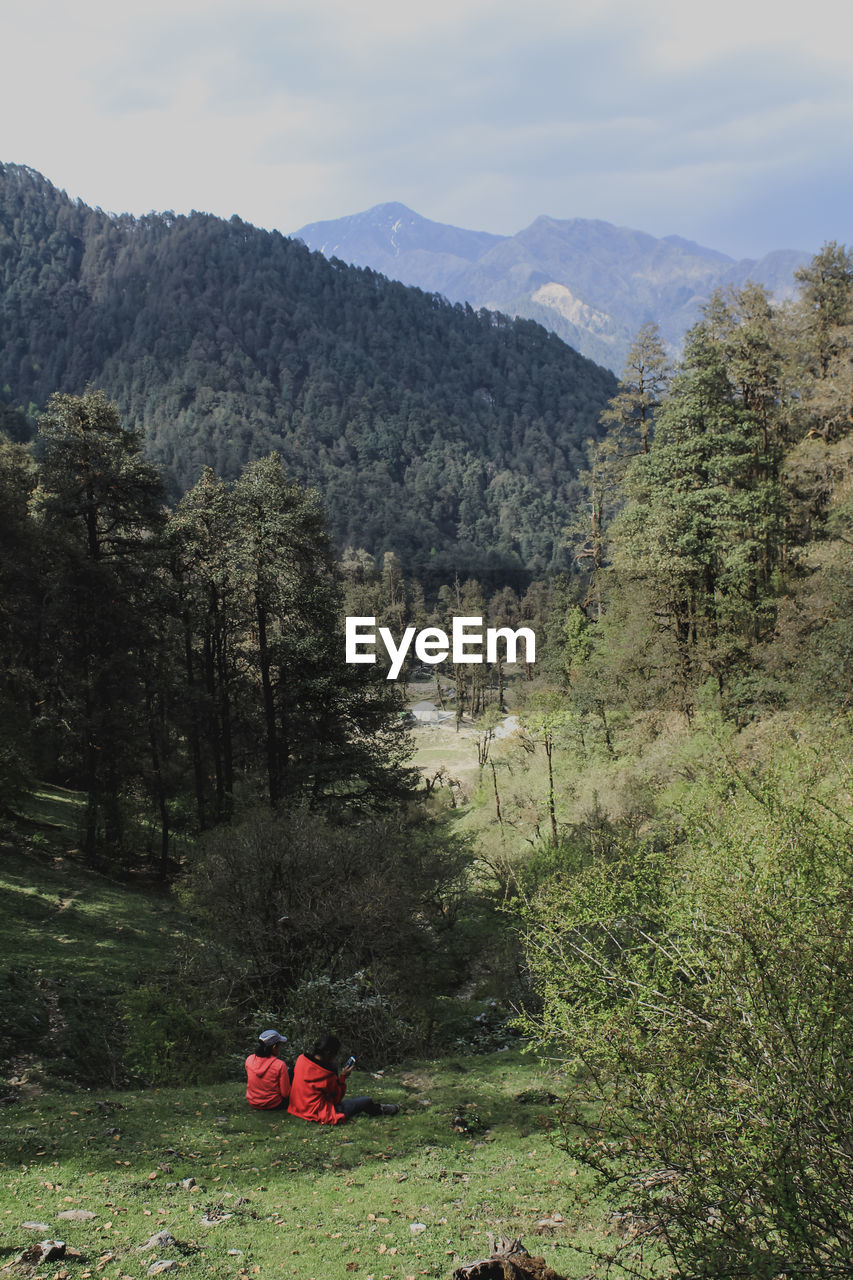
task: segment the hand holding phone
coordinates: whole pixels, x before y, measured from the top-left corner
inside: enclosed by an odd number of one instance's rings
[[[342,1070],[342,1074],[347,1075],[352,1071],[355,1065],[356,1061],[355,1057],[351,1055],[344,1064]]]

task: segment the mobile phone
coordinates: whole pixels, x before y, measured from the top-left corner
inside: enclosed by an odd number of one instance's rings
[[[346,1061],[343,1068],[345,1070],[349,1068],[354,1067],[356,1061],[355,1057],[351,1055]]]

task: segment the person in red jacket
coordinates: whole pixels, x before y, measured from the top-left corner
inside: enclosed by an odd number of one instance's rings
[[[354,1063],[338,1070],[336,1059],[340,1046],[339,1038],[326,1033],[316,1041],[310,1054],[302,1054],[296,1059],[288,1109],[289,1113],[309,1121],[330,1124],[342,1123],[360,1112],[372,1115],[396,1114],[399,1109],[395,1104],[381,1104],[366,1096],[345,1098],[347,1079],[353,1068]]]
[[[245,1063],[247,1078],[246,1099],[253,1108],[261,1110],[278,1110],[286,1107],[291,1088],[287,1064],[279,1058],[280,1047],[286,1042],[286,1038],[273,1029],[261,1032],[255,1052],[247,1057]]]

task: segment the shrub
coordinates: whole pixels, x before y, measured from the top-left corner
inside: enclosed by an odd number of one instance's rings
[[[633,1228],[613,1250],[630,1275],[648,1275],[667,1256],[684,1280],[721,1276],[764,1279],[848,1276],[853,1245],[853,938],[853,825],[837,805],[831,779],[791,766],[792,753],[762,779],[728,774],[723,804],[708,799],[686,817],[686,843],[661,853],[634,843],[615,864],[601,862],[544,888],[528,910],[526,946],[543,1011],[526,1022],[541,1044],[558,1045],[579,1070],[576,1097],[564,1116],[567,1145],[611,1187],[614,1205]]]
[[[246,1007],[286,1009],[300,1029],[334,1021],[339,1034],[362,1017],[373,1052],[398,1050],[434,996],[457,986],[471,956],[456,949],[457,922],[468,893],[463,880],[469,857],[463,844],[443,836],[439,829],[402,817],[392,820],[354,819],[344,828],[304,809],[253,813],[231,827],[210,833],[202,844],[188,881],[187,892],[215,946],[207,948],[211,963],[215,949],[231,967],[231,998]]]
[[[185,1085],[212,1083],[233,1074],[231,1050],[238,1035],[233,1016],[198,1005],[188,990],[172,990],[159,984],[142,986],[125,994],[123,1018],[126,1039],[123,1063],[129,1073],[152,1085],[180,1084]]]
[[[307,1048],[322,1032],[331,1031],[356,1055],[360,1066],[383,1066],[390,1050],[400,1057],[412,1046],[413,1028],[394,1008],[390,999],[374,990],[366,974],[361,971],[348,976],[333,980],[328,974],[319,974],[304,979],[287,998],[281,1019],[295,1051],[300,1047]]]
[[[43,992],[40,988],[38,978],[31,973],[14,965],[10,965],[0,970],[0,1062],[6,1062],[17,1054],[30,1052],[38,1048],[49,1027],[49,1015]]]

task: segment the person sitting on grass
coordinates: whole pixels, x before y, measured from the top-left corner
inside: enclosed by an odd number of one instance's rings
[[[311,1121],[328,1124],[342,1123],[360,1113],[376,1116],[396,1114],[399,1109],[396,1104],[380,1103],[367,1096],[345,1098],[348,1077],[354,1067],[352,1062],[339,1071],[336,1060],[341,1043],[336,1036],[326,1033],[314,1043],[311,1053],[299,1055],[295,1063],[288,1110],[290,1114]]]
[[[257,1049],[244,1060],[247,1078],[246,1098],[251,1107],[260,1110],[279,1110],[286,1108],[291,1089],[288,1067],[279,1057],[280,1047],[286,1042],[286,1038],[272,1028],[260,1033]]]

